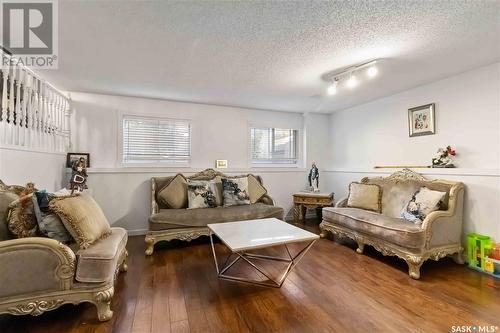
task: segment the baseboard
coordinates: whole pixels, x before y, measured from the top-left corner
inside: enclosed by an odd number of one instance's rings
[[[129,236],[137,236],[146,235],[148,231],[148,229],[135,229],[133,230],[127,230]]]

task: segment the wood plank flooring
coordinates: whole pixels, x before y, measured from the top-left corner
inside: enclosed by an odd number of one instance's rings
[[[157,246],[152,257],[145,257],[143,236],[136,236],[129,239],[129,271],[119,276],[112,305],[114,317],[104,324],[97,321],[95,308],[92,304],[67,305],[38,317],[0,315],[0,332],[79,332],[138,332],[142,333],[171,332],[338,332],[450,332],[452,325],[483,325],[500,326],[500,281],[472,271],[447,259],[437,262],[427,262],[422,266],[422,279],[418,281],[408,278],[406,263],[394,257],[384,257],[367,246],[364,256],[356,254],[353,243],[323,239],[318,241],[293,271],[280,289],[270,288],[219,280],[216,275],[208,241],[204,238],[188,243],[176,241]],[[237,273],[250,273],[248,267],[238,264],[233,270]],[[308,221],[307,229],[317,232],[317,221]],[[265,268],[276,274],[278,267],[273,265]],[[224,251],[224,246],[217,244],[217,251]],[[300,245],[293,245],[294,250],[299,250]]]

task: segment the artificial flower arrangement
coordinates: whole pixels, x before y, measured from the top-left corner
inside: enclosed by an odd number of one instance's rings
[[[438,151],[432,160],[432,167],[435,168],[453,168],[456,166],[453,164],[453,160],[452,157],[456,156],[456,151],[450,146],[445,147],[447,148],[439,148]]]

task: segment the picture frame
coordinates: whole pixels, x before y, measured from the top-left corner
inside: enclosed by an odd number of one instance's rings
[[[435,134],[435,103],[432,103],[408,109],[408,115],[409,137],[414,137],[419,136],[430,135]]]
[[[66,163],[66,167],[71,169],[73,162],[83,157],[85,159],[86,163],[86,168],[89,168],[90,166],[90,154],[88,153],[67,153]]]
[[[216,165],[214,166],[218,169],[226,169],[228,166],[227,160],[216,160]]]

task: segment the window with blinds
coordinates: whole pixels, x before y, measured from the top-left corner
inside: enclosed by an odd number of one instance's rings
[[[259,165],[259,164],[296,165],[298,162],[298,146],[297,144],[298,130],[290,129],[266,128],[251,128],[251,156],[252,164]]]
[[[160,163],[181,164],[188,164],[190,160],[191,150],[191,137],[190,122],[181,120],[160,119],[129,117],[123,118],[123,164],[156,164]]]

